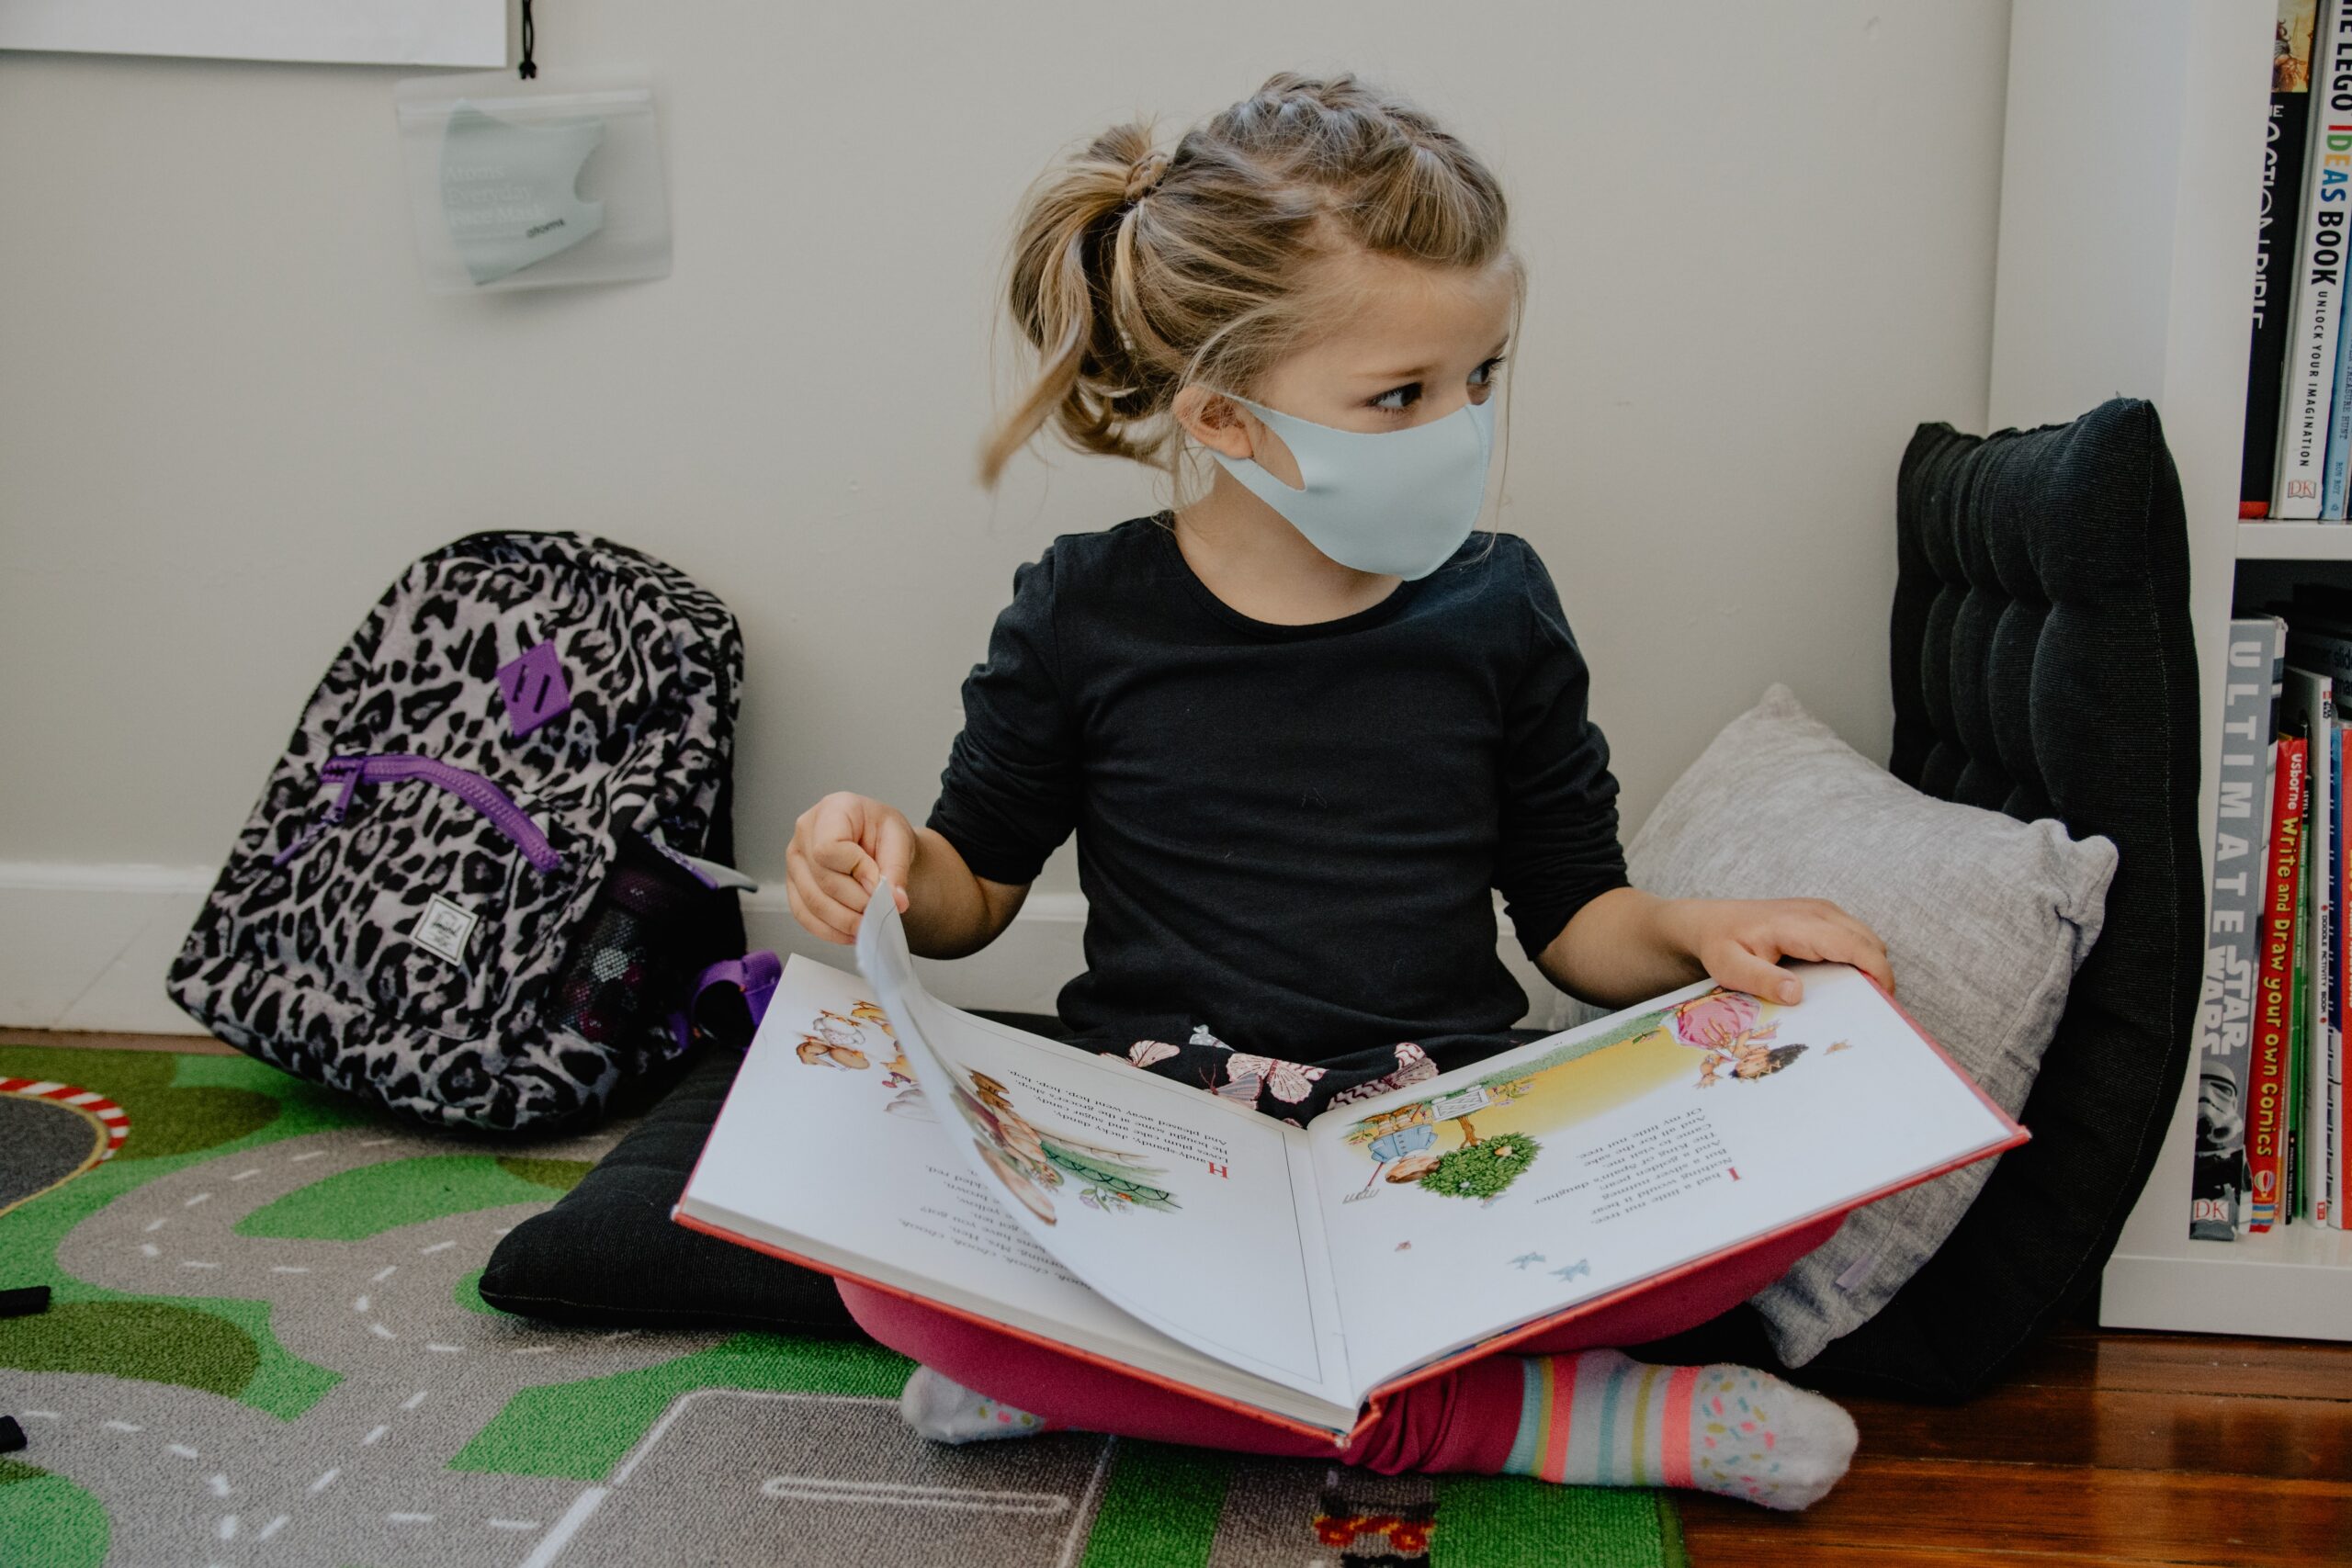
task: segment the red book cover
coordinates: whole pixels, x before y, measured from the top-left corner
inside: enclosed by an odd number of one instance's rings
[[[2298,866],[2309,742],[2301,737],[2281,738],[2274,794],[2268,897],[2265,906],[2246,1141],[2251,1203],[2250,1231],[2267,1232],[2278,1215],[2283,1182],[2289,1044],[2293,999],[2290,991],[2299,882]]]

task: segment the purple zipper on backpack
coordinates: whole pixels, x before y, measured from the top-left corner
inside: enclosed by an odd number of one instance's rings
[[[435,785],[474,807],[507,838],[540,873],[552,873],[562,865],[561,857],[531,818],[496,784],[485,776],[417,754],[394,753],[330,758],[320,769],[322,782],[341,784],[341,791],[323,817],[272,858],[274,865],[283,866],[309,847],[327,828],[342,822],[358,784],[418,780]]]

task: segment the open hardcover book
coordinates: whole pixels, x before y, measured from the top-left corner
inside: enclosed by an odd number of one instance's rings
[[[685,1225],[978,1318],[1274,1421],[1346,1440],[1374,1399],[1498,1338],[1639,1289],[1697,1261],[1846,1210],[2022,1142],[2025,1137],[1865,976],[1845,965],[1804,965],[1804,1000],[1784,1007],[1702,983],[1473,1065],[1353,1100],[1299,1127],[1145,1070],[975,1017],[930,997],[917,976],[888,889],[870,901],[856,949],[864,978],[794,955],[674,1214]]]

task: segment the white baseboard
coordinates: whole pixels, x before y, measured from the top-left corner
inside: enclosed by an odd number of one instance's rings
[[[133,864],[0,863],[0,1026],[56,1030],[194,1034],[204,1032],[164,993],[164,975],[216,878],[213,870]]]
[[[0,862],[0,1026],[48,1030],[194,1034],[203,1032],[164,996],[164,975],[216,878],[212,869],[124,864]],[[1011,927],[983,952],[954,962],[918,961],[926,983],[944,1000],[961,1007],[1052,1013],[1059,987],[1083,968],[1084,897],[1077,893],[1032,894]],[[751,947],[797,952],[845,969],[852,966],[849,952],[809,937],[791,917],[779,881],[742,897]],[[1557,1027],[1574,1004],[1541,978],[1505,931],[1498,951],[1535,1002],[1527,1022]]]

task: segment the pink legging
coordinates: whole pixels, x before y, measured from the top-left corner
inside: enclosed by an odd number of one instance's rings
[[[873,1338],[973,1390],[1072,1429],[1267,1455],[1330,1459],[1335,1448],[1326,1439],[1255,1418],[1131,1373],[1112,1369],[911,1299],[845,1279],[837,1281],[842,1300],[855,1320]],[[1522,1377],[1516,1356],[1490,1354],[1388,1396],[1379,1419],[1336,1453],[1340,1461],[1385,1472],[1499,1472],[1515,1438]],[[1830,1216],[1701,1266],[1679,1279],[1590,1313],[1510,1348],[1516,1354],[1564,1353],[1606,1345],[1638,1344],[1690,1328],[1756,1293],[1834,1233],[1843,1214]]]

